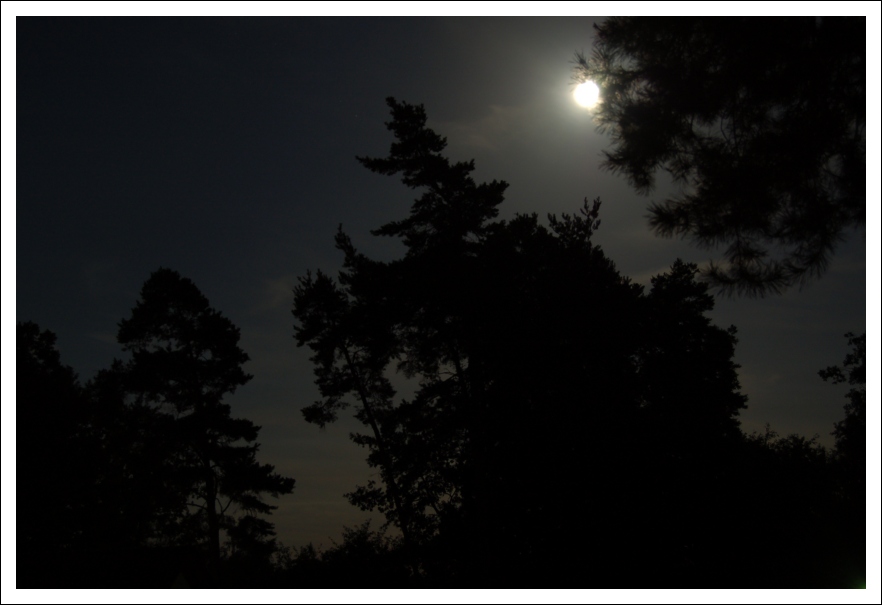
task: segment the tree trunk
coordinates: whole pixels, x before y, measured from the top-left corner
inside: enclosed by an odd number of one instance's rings
[[[220,556],[219,517],[216,507],[217,501],[217,490],[216,479],[209,463],[206,463],[206,509],[208,520],[210,544],[209,549],[209,569],[212,585],[217,586],[219,579]]]

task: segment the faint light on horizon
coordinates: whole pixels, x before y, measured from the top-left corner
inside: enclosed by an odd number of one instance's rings
[[[578,85],[574,91],[573,95],[577,103],[582,106],[588,108],[594,107],[597,103],[599,99],[599,88],[593,81],[587,81]]]

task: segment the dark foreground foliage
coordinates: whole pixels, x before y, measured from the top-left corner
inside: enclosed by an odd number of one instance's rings
[[[476,183],[472,178],[473,162],[452,163],[442,154],[447,142],[427,127],[424,108],[388,99],[392,119],[387,125],[395,138],[387,158],[358,158],[369,170],[386,175],[400,175],[403,183],[419,192],[408,217],[380,226],[373,235],[400,238],[407,252],[398,261],[378,262],[357,251],[341,226],[335,241],[345,260],[337,279],[320,272],[303,277],[295,293],[296,339],[310,348],[322,400],[303,409],[305,420],[323,426],[351,406],[366,430],[351,437],[368,450],[368,463],[379,470],[380,479],[355,488],[348,498],[361,509],[381,511],[402,536],[398,550],[410,577],[441,585],[678,586],[850,586],[857,559],[840,556],[849,543],[841,524],[841,495],[834,489],[836,468],[821,447],[800,437],[744,436],[736,416],[745,406],[734,363],[735,329],[715,327],[706,316],[715,304],[693,265],[677,261],[646,290],[622,275],[591,239],[599,224],[599,200],[584,205],[578,215],[550,216],[544,226],[535,214],[496,220],[506,183]],[[412,397],[400,398],[390,377],[397,371],[419,385]]]
[[[273,509],[263,498],[292,492],[293,482],[256,461],[258,427],[233,416],[223,397],[248,382],[237,329],[210,306],[194,285],[170,270],[159,270],[146,283],[131,317],[120,324],[119,339],[130,355],[82,387],[71,369],[61,364],[53,335],[29,323],[19,324],[17,347],[17,586],[22,587],[567,587],[580,588],[859,587],[865,579],[865,339],[852,337],[844,367],[823,370],[824,379],[850,383],[845,419],[835,426],[836,449],[830,454],[813,439],[743,434],[737,416],[746,404],[733,360],[736,329],[715,327],[707,316],[715,304],[693,266],[677,260],[646,289],[622,276],[591,237],[599,225],[600,202],[586,203],[576,215],[496,219],[506,183],[474,183],[472,162],[452,163],[442,155],[446,142],[427,127],[424,109],[391,99],[393,143],[388,157],[360,159],[373,172],[401,175],[405,184],[421,192],[408,217],[381,226],[375,235],[401,238],[407,251],[400,259],[380,263],[357,251],[341,227],[336,240],[345,264],[336,279],[320,272],[302,277],[295,293],[296,339],[310,349],[321,400],[302,409],[305,420],[323,426],[351,408],[365,429],[354,437],[379,475],[347,495],[354,505],[384,514],[387,527],[346,529],[341,543],[322,553],[311,545],[292,551],[281,547],[264,515]],[[418,386],[405,398],[396,392],[396,371]]]
[[[17,326],[17,586],[22,587],[160,587],[182,582],[192,586],[217,585],[224,576],[221,566],[255,570],[270,569],[270,558],[276,550],[273,525],[262,517],[277,508],[263,501],[265,495],[278,496],[292,492],[295,480],[275,474],[272,466],[256,462],[258,427],[246,419],[233,418],[224,397],[252,378],[240,368],[249,358],[238,346],[239,329],[211,307],[193,283],[169,269],[159,269],[145,283],[131,317],[120,323],[118,340],[131,355],[129,361],[117,361],[82,387],[71,369],[61,365],[53,334],[29,322]]]
[[[599,125],[612,139],[603,167],[624,175],[639,192],[648,193],[654,188],[656,173],[662,169],[683,187],[682,195],[650,204],[650,223],[659,235],[686,237],[702,248],[726,246],[722,261],[712,265],[706,276],[726,291],[754,295],[777,293],[819,277],[847,232],[865,225],[866,187],[866,19],[862,17],[714,18],[663,18],[625,17],[608,19],[596,27],[594,53],[576,56],[575,80],[594,80],[602,90],[595,113]]]

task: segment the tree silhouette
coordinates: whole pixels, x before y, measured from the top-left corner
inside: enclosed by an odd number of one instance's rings
[[[851,387],[846,395],[845,418],[834,425],[835,447],[833,461],[837,479],[837,495],[841,507],[837,515],[847,539],[848,546],[843,558],[849,562],[854,573],[854,580],[865,580],[866,552],[866,486],[867,464],[866,417],[866,334],[857,336],[850,332],[846,336],[850,350],[841,366],[832,366],[820,371],[819,375],[826,381],[836,384],[847,382]]]
[[[356,488],[349,500],[362,508],[379,510],[402,531],[412,568],[426,570],[441,582],[481,582],[533,578],[568,581],[590,568],[595,580],[611,581],[626,561],[635,561],[634,542],[670,567],[687,558],[681,544],[712,550],[711,539],[696,529],[697,520],[721,512],[713,507],[697,514],[701,503],[723,492],[721,473],[710,472],[741,439],[737,415],[744,406],[733,361],[735,330],[714,327],[705,315],[714,306],[706,285],[695,282],[696,266],[677,261],[669,272],[656,278],[649,293],[623,276],[590,238],[599,225],[600,201],[586,202],[578,215],[549,216],[547,227],[534,215],[520,215],[508,221],[495,220],[506,183],[476,184],[471,177],[473,162],[452,163],[440,154],[447,142],[427,127],[424,108],[389,99],[395,140],[386,159],[358,158],[367,168],[384,175],[401,173],[404,184],[421,191],[407,219],[388,223],[371,233],[401,238],[407,249],[402,258],[384,264],[359,253],[341,227],[335,241],[345,260],[337,280],[321,272],[302,277],[294,293],[297,344],[310,346],[321,400],[303,409],[305,420],[324,426],[351,404],[368,431],[351,437],[369,450],[368,463],[380,469],[380,480]],[[419,385],[411,398],[398,400],[390,375],[394,369]],[[643,510],[648,500],[669,512],[662,526]],[[572,543],[592,545],[573,555]],[[702,473],[713,479],[694,482]]]
[[[866,335],[855,336],[852,332],[845,335],[852,350],[847,354],[842,367],[832,366],[820,371],[819,374],[823,380],[836,384],[847,382],[851,387],[846,396],[848,401],[845,406],[846,418],[836,424],[834,432],[837,456],[865,469],[866,455]],[[858,470],[858,475],[863,477],[866,473]]]
[[[706,277],[725,289],[753,295],[777,292],[820,276],[847,229],[865,224],[865,181],[866,21],[862,18],[713,19],[703,18],[628,18],[610,18],[596,28],[595,50],[590,58],[577,53],[574,80],[594,80],[601,89],[601,100],[595,111],[601,130],[611,132],[613,145],[602,166],[624,175],[641,194],[653,190],[657,170],[661,168],[687,189],[682,196],[650,204],[650,223],[661,236],[685,236],[704,248],[727,244],[724,263],[712,263]]]
[[[181,499],[170,486],[162,467],[168,448],[169,425],[149,407],[125,405],[124,375],[119,362],[81,387],[72,369],[61,364],[55,335],[31,322],[18,324],[17,353],[17,441],[16,448],[17,510],[17,586],[51,588],[148,585],[168,586],[161,579],[168,560],[173,567],[179,554],[167,550],[154,557],[144,547],[163,535],[163,530],[180,509]]]
[[[150,470],[163,475],[169,496],[176,499],[177,509],[164,533],[172,541],[207,541],[210,566],[216,580],[221,551],[220,532],[228,529],[235,543],[264,541],[273,534],[272,525],[254,515],[270,513],[275,507],[263,502],[263,493],[276,497],[293,491],[294,480],[275,474],[272,466],[259,464],[256,459],[258,427],[248,420],[231,418],[229,406],[222,399],[252,378],[241,369],[248,357],[238,346],[239,330],[226,318],[209,306],[208,301],[190,280],[169,269],[158,269],[143,285],[140,298],[130,317],[119,323],[118,340],[131,355],[130,361],[115,368],[123,377],[126,392],[133,397],[132,405],[154,410],[154,418],[163,428],[154,445],[164,454],[159,467]]]
[[[19,579],[24,580],[21,573],[30,574],[30,562],[41,556],[49,558],[53,552],[80,546],[88,537],[90,526],[88,522],[89,497],[91,457],[95,445],[84,434],[88,420],[81,387],[73,370],[61,363],[59,353],[55,346],[56,335],[32,322],[18,322],[16,332],[16,535],[19,558]],[[18,585],[29,584],[29,578]]]
[[[411,581],[401,560],[401,537],[387,537],[385,530],[376,531],[371,528],[371,520],[356,527],[342,527],[342,542],[333,541],[333,546],[323,550],[310,543],[292,552],[287,550],[282,557],[278,568],[280,579],[285,586],[301,588],[400,588],[409,586],[424,587]]]
[[[843,576],[843,560],[852,553],[843,548],[844,536],[834,503],[834,475],[828,452],[817,442],[818,436],[807,438],[794,434],[782,438],[767,425],[764,433],[748,436],[733,465],[737,471],[731,480],[733,487],[729,496],[733,511],[738,515],[720,526],[728,530],[717,537],[732,544],[730,555],[718,561],[724,566],[737,569],[753,588],[854,586]],[[751,538],[761,536],[764,545],[761,549],[750,544]]]

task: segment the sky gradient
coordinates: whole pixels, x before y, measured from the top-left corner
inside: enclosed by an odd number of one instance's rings
[[[601,197],[601,226],[595,238],[623,274],[644,285],[679,258],[699,263],[718,257],[681,241],[656,238],[646,220],[648,203],[670,191],[663,186],[647,198],[634,193],[623,179],[597,168],[608,139],[595,131],[590,112],[574,103],[570,78],[574,52],[591,50],[594,18],[460,18],[18,19],[15,69],[15,317],[56,333],[62,362],[73,367],[83,383],[122,354],[114,339],[118,322],[129,315],[144,281],[159,267],[169,267],[190,278],[216,308],[240,328],[253,380],[229,399],[234,414],[262,425],[260,461],[297,480],[294,493],[279,500],[273,521],[282,544],[330,546],[342,530],[367,518],[341,496],[372,476],[363,451],[347,439],[359,425],[347,417],[323,430],[304,422],[299,409],[318,399],[307,350],[295,348],[291,310],[297,277],[317,268],[335,274],[343,261],[332,240],[339,223],[362,251],[378,259],[393,259],[402,249],[396,242],[372,237],[369,230],[406,215],[414,195],[395,178],[376,175],[359,165],[354,156],[384,157],[391,141],[385,97],[425,105],[431,127],[448,139],[447,155],[454,160],[476,159],[475,181],[504,180],[511,183],[499,216],[576,212],[584,198]],[[867,331],[867,232],[849,233],[821,280],[781,296],[756,299],[718,297],[712,317],[719,326],[737,325],[741,387],[750,399],[741,421],[746,432],[761,431],[766,423],[781,434],[817,435],[831,447],[833,423],[842,418],[846,387],[825,384],[817,370],[841,363],[847,351],[845,333]],[[7,246],[9,185],[4,185],[4,303],[9,303]],[[878,386],[878,328],[869,331],[871,384]],[[869,166],[878,164],[878,121],[870,123]],[[878,264],[878,208],[870,214],[870,247]],[[871,389],[869,426],[878,428],[878,391]],[[870,314],[878,319],[878,277],[873,277]],[[7,369],[8,305],[4,304],[4,375]],[[868,197],[878,206],[878,175],[872,175]],[[871,86],[878,111],[878,76]],[[4,404],[4,426],[9,427],[10,407]]]

